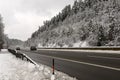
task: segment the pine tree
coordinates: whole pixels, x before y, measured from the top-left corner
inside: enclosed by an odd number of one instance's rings
[[[70,16],[71,10],[71,6],[69,5],[67,6],[63,9],[61,15],[60,13],[61,17],[61,21],[63,21],[66,17]]]
[[[101,46],[105,45],[105,42],[106,38],[104,33],[104,29],[101,25],[99,28],[98,35],[98,41],[97,46]]]
[[[75,1],[72,8],[72,14],[76,14],[79,10],[79,4],[77,0],[75,0]]]
[[[114,31],[115,24],[113,23],[108,27],[110,28],[109,31],[108,37],[110,41],[114,40],[115,36],[115,29]]]
[[[2,18],[0,14],[0,49],[4,48],[3,47],[4,41],[4,33],[3,35],[4,29],[3,31],[4,26],[2,22]]]

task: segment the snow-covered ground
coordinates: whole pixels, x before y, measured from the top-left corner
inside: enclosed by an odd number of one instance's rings
[[[45,46],[43,46],[43,45],[39,43],[37,47],[40,48],[69,48],[69,45],[65,44],[61,47],[61,46],[55,43],[53,44],[48,44]],[[72,43],[73,47],[72,45],[73,48],[85,47],[89,47],[89,45],[87,41],[77,41],[76,43]]]
[[[73,47],[77,48],[78,47],[89,47],[89,44],[85,41],[79,41],[75,43],[73,43]]]
[[[34,65],[31,63],[25,61],[21,61],[23,60],[17,58],[10,53],[9,54],[7,50],[2,50],[0,53],[0,80],[51,80],[52,73],[52,69],[51,68],[41,64],[39,64],[39,68]],[[61,72],[55,71],[55,80],[75,80],[77,79],[68,76],[68,75]]]

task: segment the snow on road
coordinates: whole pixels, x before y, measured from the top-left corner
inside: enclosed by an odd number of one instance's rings
[[[39,69],[34,65],[31,63],[25,61],[21,61],[23,60],[17,58],[10,53],[6,50],[2,50],[0,53],[0,80],[51,80],[52,73],[52,69],[51,68],[41,64],[39,64]],[[68,76],[68,75],[61,72],[56,71],[55,74],[55,80],[75,80],[77,79]]]

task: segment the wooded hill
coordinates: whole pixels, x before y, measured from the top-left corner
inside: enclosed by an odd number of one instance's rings
[[[71,5],[67,5],[58,15],[54,16],[51,20],[47,21],[44,21],[44,25],[40,26],[38,30],[32,34],[31,38],[30,38],[25,42],[24,46],[30,46],[34,45],[36,46],[39,44],[43,46],[47,46],[51,44],[55,46],[53,47],[56,47],[56,45],[61,47],[65,45],[68,45],[68,47],[73,47],[73,44],[80,41],[86,41],[89,45],[90,46],[120,46],[120,0],[85,0],[84,2],[81,0],[76,0],[72,6]]]

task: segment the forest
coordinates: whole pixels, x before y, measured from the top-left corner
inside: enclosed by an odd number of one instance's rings
[[[87,46],[120,46],[120,1],[118,0],[83,0],[85,1],[79,0],[75,0],[73,4],[74,5],[68,5],[63,8],[59,13],[50,20],[46,21],[44,21],[44,25],[38,27],[40,28],[32,34],[30,38],[26,41],[25,41],[24,45],[25,47],[34,46],[50,47],[64,47],[65,45],[68,47],[74,47],[74,44],[77,43],[86,42],[87,44]],[[79,46],[80,47],[81,47],[80,43]]]

